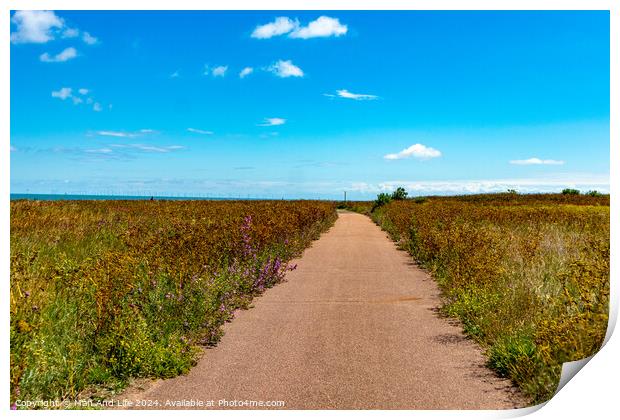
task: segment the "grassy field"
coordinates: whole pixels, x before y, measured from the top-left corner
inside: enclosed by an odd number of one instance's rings
[[[236,309],[247,307],[254,296],[282,280],[286,272],[295,268],[287,264],[336,220],[335,206],[327,202],[243,201],[51,201],[11,201],[11,282],[10,286],[11,382],[11,400],[68,399],[93,396],[123,387],[131,377],[171,377],[187,371],[195,362],[198,345],[212,345],[220,338],[222,324],[233,317]]]
[[[565,194],[523,195],[509,193],[455,197],[435,197],[399,200],[374,208],[373,203],[363,202],[349,203],[348,208],[368,214],[425,268],[429,270],[438,282],[444,294],[443,314],[461,319],[466,333],[480,343],[486,351],[489,365],[501,375],[511,378],[534,403],[545,401],[553,395],[558,383],[562,363],[590,356],[600,347],[605,335],[608,320],[610,223],[609,195],[597,197]]]
[[[282,280],[291,267],[287,263],[336,221],[335,205],[327,202],[249,201],[12,201],[11,206],[11,400],[94,398],[122,388],[131,377],[171,377],[187,371],[195,362],[199,346],[215,344],[221,335],[221,326],[262,291]],[[551,397],[558,383],[561,363],[589,356],[599,348],[606,331],[609,295],[609,196],[492,194],[457,197],[436,197],[396,200],[377,206],[371,202],[351,202],[341,206],[369,215],[436,278],[444,294],[443,314],[460,319],[466,332],[484,347],[490,367],[514,381],[535,404]]]

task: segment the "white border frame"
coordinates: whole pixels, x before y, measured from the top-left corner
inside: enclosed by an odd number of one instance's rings
[[[379,415],[394,418],[450,418],[477,419],[514,417],[531,413],[532,418],[607,418],[619,408],[617,395],[620,346],[618,338],[610,335],[616,323],[618,314],[618,249],[618,192],[617,181],[620,177],[618,162],[620,157],[618,115],[620,95],[618,81],[614,74],[620,74],[620,3],[612,0],[468,0],[414,0],[405,2],[396,0],[369,1],[365,0],[317,0],[312,2],[297,0],[265,0],[261,1],[235,0],[213,3],[190,0],[154,0],[142,3],[117,0],[92,0],[87,3],[77,0],[18,0],[3,2],[0,26],[6,38],[0,45],[2,59],[1,78],[4,93],[0,103],[0,131],[2,138],[2,151],[0,157],[1,183],[3,204],[0,210],[3,230],[1,246],[0,269],[3,274],[1,309],[7,316],[2,325],[3,378],[0,382],[3,396],[0,411],[9,412],[9,376],[10,356],[9,333],[9,247],[10,152],[8,146],[10,142],[10,45],[8,38],[10,31],[10,10],[31,9],[75,10],[610,10],[610,156],[611,162],[610,181],[611,203],[611,313],[606,345],[566,386],[539,411],[534,408],[503,411],[271,411],[249,411],[184,412],[182,416],[224,418],[242,418],[250,415],[258,419],[292,417],[308,419],[319,416],[365,419]],[[8,413],[12,418],[23,417],[27,418],[79,416],[110,417],[144,416],[144,412],[90,411],[17,411]],[[171,413],[149,412],[153,418],[167,418]]]

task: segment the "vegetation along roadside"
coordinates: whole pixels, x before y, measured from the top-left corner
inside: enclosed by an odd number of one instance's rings
[[[511,378],[534,403],[544,402],[552,396],[558,384],[562,363],[588,357],[599,349],[606,333],[609,301],[610,225],[609,195],[592,192],[581,194],[576,190],[566,190],[561,194],[519,194],[515,192],[451,197],[419,197],[407,199],[406,191],[401,189],[391,195],[383,194],[374,202],[351,202],[340,206],[367,214],[424,268],[428,269],[441,287],[444,297],[443,314],[461,319],[466,333],[484,347],[490,367],[503,376]]]
[[[333,224],[337,216],[334,203],[307,201],[42,201],[19,200],[11,202],[11,283],[10,287],[11,335],[11,402],[18,400],[68,400],[99,395],[121,389],[131,377],[171,377],[188,371],[195,362],[200,345],[212,345],[220,338],[222,324],[231,319],[237,309],[247,307],[253,296],[283,280],[286,272],[295,268],[287,263]]]

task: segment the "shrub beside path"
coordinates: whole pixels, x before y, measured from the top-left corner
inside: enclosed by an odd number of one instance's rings
[[[187,375],[145,383],[142,389],[129,389],[121,398],[158,401],[159,405],[150,408],[166,408],[166,401],[191,400],[214,401],[216,409],[220,400],[284,401],[286,409],[501,409],[521,407],[527,404],[507,380],[499,378],[485,366],[485,359],[479,347],[463,335],[461,328],[456,322],[437,316],[437,309],[440,305],[439,289],[429,275],[415,266],[407,253],[398,250],[393,242],[365,215],[340,211],[334,227],[317,241],[296,261],[298,268],[287,275],[287,281],[267,291],[255,300],[252,309],[238,312],[234,320],[224,327],[225,335],[216,347],[207,349],[197,365]]]

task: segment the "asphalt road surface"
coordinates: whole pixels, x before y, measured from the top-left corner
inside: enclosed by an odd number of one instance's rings
[[[436,310],[440,305],[439,291],[435,283],[368,218],[360,214],[340,212],[337,222],[297,260],[298,268],[287,275],[287,281],[268,290],[254,301],[254,307],[237,313],[235,319],[224,327],[225,335],[216,347],[206,349],[198,364],[188,374],[167,380],[151,381],[129,389],[122,397],[143,400],[153,408],[182,408],[202,400],[202,408],[262,408],[274,408],[274,401],[282,401],[285,409],[498,409],[524,407],[524,401],[506,379],[500,379],[484,366],[485,360],[479,347],[465,337],[457,322],[439,317]]]

